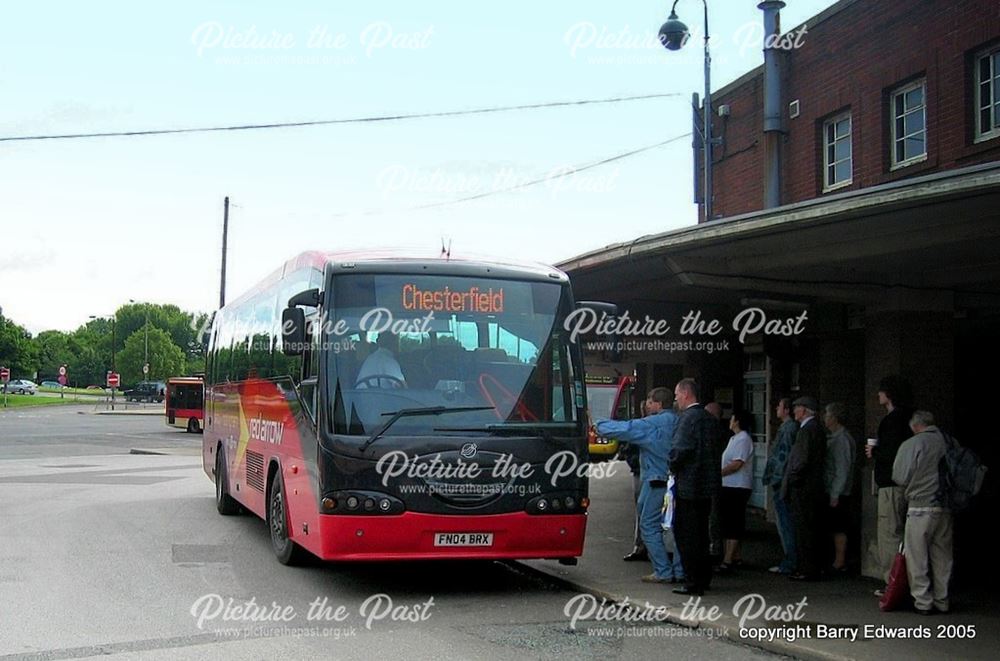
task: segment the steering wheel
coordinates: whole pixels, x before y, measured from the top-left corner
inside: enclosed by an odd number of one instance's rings
[[[375,374],[357,380],[354,387],[357,389],[359,386],[368,389],[383,389],[381,384],[383,380],[389,381],[390,385],[388,389],[401,389],[407,387],[405,381],[397,376],[386,374]]]

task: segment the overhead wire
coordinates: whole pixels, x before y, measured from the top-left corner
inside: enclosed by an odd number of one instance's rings
[[[390,213],[425,210],[461,204],[468,202],[524,189],[567,177],[573,176],[579,173],[632,157],[692,136],[690,132],[661,141],[607,157],[586,164],[575,166],[544,176],[502,188],[442,201],[417,205],[395,209],[374,209],[357,212],[343,212],[331,214],[330,218],[340,218],[354,216],[379,215]]]
[[[289,122],[280,122],[198,127],[144,129],[140,130],[58,134],[48,134],[13,136],[0,136],[0,142],[14,142],[81,139],[123,137],[146,137],[150,136],[237,131],[247,131],[348,124],[375,123],[486,114],[563,107],[609,104],[679,96],[679,93],[660,93],[595,99],[583,99],[488,107],[471,109],[399,114]]]
[[[535,186],[574,175],[618,161],[661,147],[691,136],[690,132],[669,139],[634,149],[589,163],[564,170],[542,177],[503,188],[450,200],[414,206],[405,210],[422,210],[463,203],[496,195],[503,194]]]

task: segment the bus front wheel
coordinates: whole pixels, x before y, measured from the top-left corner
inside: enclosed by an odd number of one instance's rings
[[[240,507],[239,503],[229,495],[228,488],[228,481],[225,460],[224,462],[222,447],[217,448],[216,459],[215,480],[216,484],[216,504],[218,512],[223,515],[234,515],[239,513]]]
[[[188,420],[187,429],[187,433],[199,433],[200,429],[198,421],[195,417]]]
[[[287,502],[280,472],[273,479],[270,485],[267,514],[267,524],[269,528],[273,550],[279,562],[285,565],[301,565],[305,559],[305,551],[289,538]]]

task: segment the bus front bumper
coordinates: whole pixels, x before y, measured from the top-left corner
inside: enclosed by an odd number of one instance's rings
[[[532,515],[522,512],[468,517],[406,512],[400,515],[379,516],[321,515],[322,559],[370,561],[416,559],[493,559],[570,558],[582,555],[587,514],[557,515]],[[448,537],[451,544],[464,537],[482,543],[484,535],[492,535],[489,545],[439,545],[442,532]]]
[[[619,446],[619,442],[616,440],[608,440],[604,442],[590,443],[588,447],[589,453],[592,457],[607,458],[611,458],[618,452]]]

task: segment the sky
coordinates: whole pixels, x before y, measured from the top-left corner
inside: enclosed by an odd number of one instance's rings
[[[300,251],[380,247],[436,249],[446,240],[455,256],[465,252],[553,263],[613,243],[692,225],[698,216],[692,193],[690,94],[703,88],[702,3],[681,0],[676,9],[693,34],[683,50],[669,53],[655,39],[671,3],[646,0],[615,4],[596,0],[509,1],[499,5],[451,2],[191,2],[181,0],[165,5],[111,1],[99,3],[22,3],[7,6],[0,48],[0,137],[324,120],[653,94],[674,96],[629,102],[390,122],[160,136],[0,142],[0,309],[33,333],[49,329],[70,330],[131,300],[174,304],[193,312],[217,308],[223,197],[231,197],[227,291],[230,301]],[[761,63],[762,15],[755,0],[709,2],[713,89],[718,89]],[[502,189],[673,138],[668,145],[548,183],[509,193]],[[830,0],[788,0],[781,22],[787,31],[834,3]],[[497,193],[464,203],[438,204],[485,193]]]

